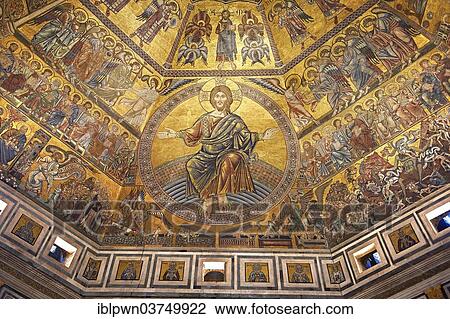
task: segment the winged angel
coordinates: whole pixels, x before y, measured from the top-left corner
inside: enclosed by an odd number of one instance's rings
[[[180,6],[176,0],[152,0],[151,4],[137,17],[137,20],[144,22],[137,30],[130,35],[131,38],[137,36],[140,40],[140,47],[143,43],[150,44],[157,34],[162,30],[166,31],[170,28],[174,28],[182,17],[182,14]]]
[[[51,154],[49,155],[38,159],[38,165],[30,173],[28,177],[26,186],[28,190],[37,195],[41,195],[45,185],[47,190],[51,189],[55,181],[67,180],[71,178],[74,179],[83,180],[86,175],[85,169],[83,165],[75,155],[70,152],[65,152],[54,146],[48,146],[45,150]]]
[[[274,21],[277,16],[278,20],[278,24],[279,28],[285,28],[289,35],[293,46],[299,44],[304,48],[304,41],[309,37],[316,41],[316,37],[307,31],[306,23],[314,22],[314,18],[307,14],[295,1],[289,0],[284,0],[275,2],[268,14],[269,21]]]

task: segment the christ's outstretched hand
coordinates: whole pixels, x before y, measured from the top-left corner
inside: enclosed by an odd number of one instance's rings
[[[175,130],[168,128],[166,128],[165,131],[162,131],[157,133],[157,137],[160,139],[167,139],[176,138],[177,136],[177,132]]]
[[[270,140],[274,138],[274,135],[280,130],[277,128],[267,128],[263,134],[262,134],[261,138],[263,141],[268,140]]]

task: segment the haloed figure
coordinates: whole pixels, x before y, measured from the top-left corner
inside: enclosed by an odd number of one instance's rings
[[[189,159],[186,165],[187,175],[187,196],[197,194],[206,206],[212,203],[212,198],[217,198],[220,205],[227,204],[227,193],[235,194],[243,191],[254,192],[254,186],[249,167],[249,162],[254,148],[257,142],[272,139],[278,128],[269,128],[263,133],[251,132],[241,117],[231,112],[230,108],[233,101],[231,89],[224,85],[219,85],[212,90],[210,96],[210,102],[214,108],[214,110],[201,116],[192,127],[178,132],[171,129],[158,133],[158,138],[182,138],[187,146],[194,147],[200,144],[202,148]]]
[[[224,10],[221,15],[221,18],[216,28],[215,33],[218,34],[217,50],[216,57],[217,62],[219,62],[218,68],[220,71],[223,67],[225,62],[229,62],[233,70],[237,68],[234,61],[236,60],[237,51],[235,26],[233,24],[230,18],[230,13],[228,10]]]

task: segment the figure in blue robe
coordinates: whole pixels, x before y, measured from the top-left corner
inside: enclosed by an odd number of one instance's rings
[[[343,70],[348,74],[358,90],[365,88],[369,81],[380,73],[381,73],[380,69],[373,64],[366,55],[366,53],[371,54],[373,53],[362,38],[358,36],[347,36],[346,41],[347,45],[344,51],[342,66]],[[375,59],[374,54],[371,59]]]
[[[48,16],[44,15],[41,19],[49,21],[32,37],[31,43],[34,47],[38,48],[47,55],[50,53],[54,54],[57,49],[61,46],[66,39],[73,37],[75,33],[72,28],[73,24],[70,14],[67,12],[62,12],[59,16],[55,18],[49,12]],[[50,21],[47,19],[51,19]]]
[[[0,138],[0,164],[6,165],[12,161],[23,149],[27,141],[26,134],[27,127],[23,127],[19,130],[15,129],[11,129],[3,134]]]
[[[120,280],[135,280],[137,279],[137,275],[136,270],[134,264],[130,262],[126,268],[123,271],[120,278],[122,279]]]
[[[222,16],[216,28],[215,33],[218,34],[217,50],[216,57],[216,61],[220,62],[219,67],[220,70],[225,62],[229,62],[234,70],[236,67],[234,63],[236,59],[237,51],[236,38],[235,27],[230,19],[230,13],[227,9],[222,12]]]
[[[335,166],[336,170],[339,170],[351,162],[351,153],[349,149],[350,147],[351,130],[347,127],[343,127],[340,120],[335,120],[333,124],[336,128],[336,131],[332,133],[331,154],[331,158]]]
[[[426,72],[422,74],[422,84],[420,88],[420,94],[419,98],[422,103],[428,108],[434,110],[440,106],[447,104],[447,99],[444,93],[443,87],[437,77],[433,74]]]

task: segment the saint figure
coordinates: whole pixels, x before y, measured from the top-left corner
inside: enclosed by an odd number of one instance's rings
[[[236,69],[235,63],[237,51],[235,26],[233,24],[230,18],[230,12],[227,10],[223,10],[221,16],[221,18],[216,28],[215,33],[218,34],[217,50],[216,59],[219,63],[218,68],[219,70],[223,68],[224,62],[230,62],[232,68]]]
[[[165,272],[163,276],[163,280],[166,281],[180,281],[181,279],[180,273],[178,271],[176,262],[170,262],[168,268]]]
[[[32,221],[27,221],[25,224],[25,225],[20,226],[15,233],[18,237],[22,239],[31,245],[33,245],[35,240],[35,237],[33,232],[34,224]]]
[[[137,279],[137,275],[136,270],[134,264],[130,262],[127,266],[123,271],[120,277],[121,280],[135,280]]]
[[[398,248],[399,252],[401,252],[411,247],[417,243],[417,241],[409,235],[404,233],[403,229],[401,229],[398,231],[398,235],[399,237],[397,242],[398,244]]]
[[[309,283],[311,282],[309,278],[306,273],[305,273],[302,265],[296,265],[295,270],[290,279],[290,282],[293,283]]]
[[[261,269],[261,264],[258,263],[253,265],[253,271],[249,274],[248,279],[249,282],[268,282],[268,280],[266,276],[262,270]]]

